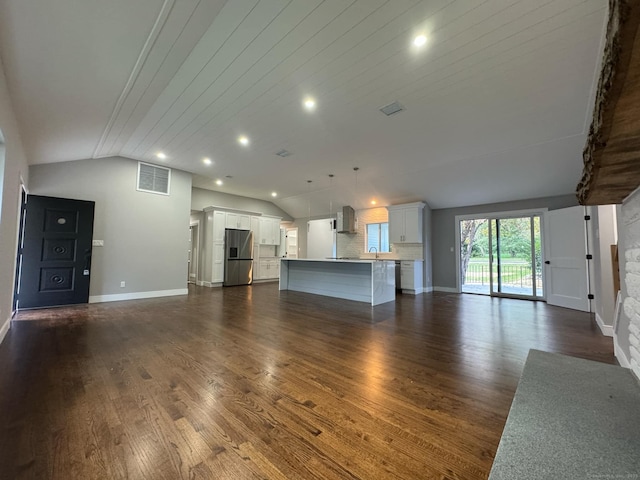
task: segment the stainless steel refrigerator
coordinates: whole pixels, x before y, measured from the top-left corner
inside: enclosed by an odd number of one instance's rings
[[[252,270],[253,260],[252,256],[253,250],[253,233],[247,230],[225,229],[225,255],[224,286],[247,285],[252,284]]]

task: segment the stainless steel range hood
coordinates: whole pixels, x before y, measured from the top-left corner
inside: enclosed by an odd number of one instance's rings
[[[353,208],[349,206],[344,206],[341,212],[337,212],[337,225],[336,227],[337,233],[357,233],[355,222],[355,212]]]

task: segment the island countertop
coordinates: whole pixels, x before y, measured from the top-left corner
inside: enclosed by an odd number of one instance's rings
[[[282,258],[280,266],[280,290],[291,290],[369,303],[373,306],[395,300],[395,261],[382,259],[300,259]]]

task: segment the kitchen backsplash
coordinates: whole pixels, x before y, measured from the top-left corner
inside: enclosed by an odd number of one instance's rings
[[[354,257],[373,258],[375,253],[368,254],[365,250],[365,234],[366,224],[377,223],[383,223],[388,221],[388,212],[385,207],[368,209],[356,211],[357,227],[357,234],[337,234],[337,257]],[[395,244],[391,248],[392,252],[379,254],[379,258],[384,258],[406,260],[423,259],[423,248],[422,244]]]

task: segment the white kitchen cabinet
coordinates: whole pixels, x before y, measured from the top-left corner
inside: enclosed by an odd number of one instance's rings
[[[391,206],[387,207],[389,214],[389,242],[393,244],[396,243],[422,243],[423,239],[422,230],[423,232],[423,215],[424,203],[418,202],[419,203]]]
[[[205,265],[203,279],[203,284],[207,286],[217,286],[222,284],[224,280],[225,240],[225,229],[229,228],[253,231],[253,254],[254,260],[253,267],[254,279],[260,279],[263,275],[265,279],[278,278],[279,274],[279,269],[276,258],[271,257],[276,252],[265,252],[270,257],[264,257],[271,261],[261,270],[260,253],[261,237],[261,228],[264,217],[269,220],[265,223],[267,234],[264,245],[278,245],[280,238],[280,232],[279,228],[280,218],[272,217],[253,216],[248,213],[213,206],[204,208],[205,216],[205,230],[203,251]]]
[[[279,279],[279,269],[280,259],[276,258],[260,258],[258,267],[259,273],[257,279],[263,280],[274,279]]]
[[[276,217],[270,217],[264,216],[260,218],[260,222],[259,226],[260,234],[259,236],[261,245],[280,245],[280,218]]]
[[[252,231],[253,235],[254,253],[254,257],[257,256],[257,247],[260,243],[260,217],[256,216],[250,216],[250,230]]]
[[[250,230],[251,226],[251,219],[250,215],[226,212],[226,220],[225,224],[226,228],[235,229],[246,230]]]
[[[415,294],[419,294],[423,292],[423,261],[419,260],[403,260],[401,263],[401,275],[400,286],[403,293]]]

